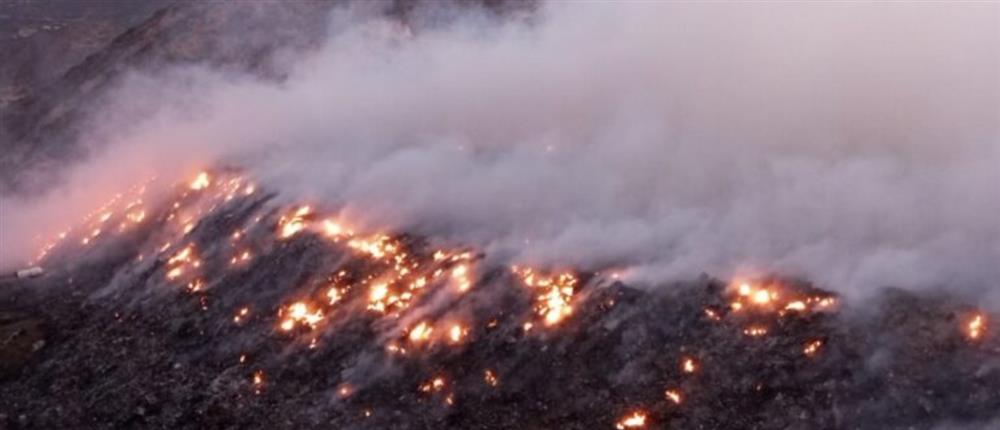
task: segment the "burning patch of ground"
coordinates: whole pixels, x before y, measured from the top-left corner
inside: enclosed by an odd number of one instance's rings
[[[203,428],[208,427],[415,428],[930,428],[940,421],[975,426],[1000,416],[1000,345],[990,330],[991,315],[946,295],[887,290],[869,304],[849,303],[806,282],[778,278],[719,280],[708,277],[643,291],[628,287],[610,273],[498,265],[475,250],[434,243],[432,239],[387,232],[356,231],[350,221],[313,203],[285,205],[252,181],[231,171],[199,174],[162,199],[149,194],[143,184],[125,192],[44,247],[36,262],[48,271],[44,277],[4,285],[0,305],[20,313],[1,318],[0,424],[12,428]]]

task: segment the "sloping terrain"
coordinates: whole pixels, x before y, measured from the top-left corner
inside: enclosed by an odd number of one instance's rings
[[[649,428],[930,428],[939,423],[984,423],[1000,414],[1000,347],[986,328],[987,315],[944,296],[922,296],[889,290],[874,304],[854,307],[800,281],[769,279],[724,282],[705,276],[695,281],[640,292],[614,280],[614,274],[559,272],[504,266],[471,250],[435,246],[421,238],[351,231],[348,222],[314,207],[279,205],[267,191],[232,173],[203,174],[164,200],[140,194],[144,186],[115,200],[46,249],[40,263],[50,271],[46,277],[4,287],[3,307],[32,317],[5,328],[10,348],[4,348],[4,373],[0,391],[3,422],[12,428],[234,428],[611,428],[638,412]]]
[[[326,14],[337,2],[304,2],[235,4],[228,2],[160,2],[161,7],[149,19],[123,31],[97,50],[81,48],[74,52],[87,53],[83,60],[73,66],[40,64],[48,74],[64,72],[54,77],[43,76],[20,85],[16,79],[4,90],[11,95],[4,100],[0,120],[3,126],[0,143],[3,153],[0,164],[0,194],[22,194],[37,193],[59,181],[59,167],[88,153],[77,141],[80,123],[102,102],[102,97],[128,70],[154,70],[171,65],[198,64],[274,78],[280,77],[281,67],[272,57],[282,50],[304,50],[317,43],[325,30]],[[76,33],[64,32],[52,36],[66,44],[81,40]],[[234,34],[260,34],[258,28],[266,28],[266,37],[245,37],[234,43]],[[29,39],[10,47],[11,51],[30,51]],[[153,4],[134,8],[136,14],[147,11]],[[74,5],[79,8],[101,10],[97,1],[94,6]],[[11,74],[36,75],[31,70],[15,71]],[[22,16],[32,16],[19,9],[15,9]],[[94,43],[100,43],[104,38],[96,38]],[[68,60],[79,55],[66,55]]]
[[[166,187],[152,182],[135,186],[43,246],[36,263],[47,271],[40,279],[0,279],[0,429],[107,428],[624,429],[632,428],[877,429],[994,428],[1000,419],[1000,341],[989,328],[996,315],[949,293],[885,289],[865,303],[847,301],[804,280],[777,278],[725,280],[703,275],[686,282],[637,288],[621,282],[614,268],[522,267],[464,246],[400,232],[361,231],[321,201],[292,204],[239,172],[221,169]],[[11,66],[0,77],[14,81],[2,96],[0,195],[29,194],[59,182],[59,168],[87,153],[75,137],[91,106],[129,70],[198,63],[280,81],[284,70],[276,53],[312,49],[327,29],[326,13],[336,2],[269,2],[239,9],[222,2],[189,2],[80,14],[106,23],[94,28],[75,15],[51,25],[43,10],[17,17],[36,24],[18,26],[8,37],[23,40],[47,32],[82,43],[64,57],[48,51],[40,60],[47,73]],[[232,32],[267,25],[273,36],[230,43]],[[391,2],[385,12],[405,18],[415,2]],[[38,53],[16,45],[25,62]]]

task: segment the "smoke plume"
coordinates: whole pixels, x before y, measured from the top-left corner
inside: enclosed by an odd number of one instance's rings
[[[339,8],[331,16],[330,33],[321,47],[289,64],[285,78],[265,80],[195,65],[134,72],[100,102],[86,124],[82,144],[100,150],[69,173],[68,185],[30,203],[3,199],[4,261],[22,259],[35,235],[52,231],[101,197],[153,175],[170,181],[217,163],[240,165],[273,190],[333,207],[360,225],[418,233],[483,248],[494,258],[588,269],[620,268],[635,279],[657,282],[709,273],[722,275],[771,271],[808,278],[837,291],[856,295],[885,285],[989,290],[1000,274],[1000,28],[996,4],[687,4],[563,4],[552,2],[529,15],[498,18],[471,11],[439,25],[402,23],[361,8]]]

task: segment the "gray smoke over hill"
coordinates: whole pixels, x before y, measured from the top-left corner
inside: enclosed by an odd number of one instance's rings
[[[364,7],[335,9],[324,44],[308,53],[287,57],[288,75],[268,80],[194,64],[132,73],[96,104],[82,135],[84,145],[101,150],[71,173],[68,190],[29,205],[5,199],[5,260],[23,256],[19,248],[37,234],[40,215],[84,207],[121,185],[154,174],[169,181],[218,162],[241,165],[288,198],[306,198],[338,207],[362,225],[431,235],[486,248],[489,255],[540,264],[627,268],[634,279],[656,280],[690,278],[704,271],[716,274],[773,271],[814,279],[818,284],[852,294],[879,286],[989,288],[1000,276],[1000,167],[1000,83],[1000,28],[996,4],[756,4],[748,5],[642,4],[622,5],[549,3],[532,14],[501,20],[477,11],[441,19],[430,10],[408,24],[385,18]]]

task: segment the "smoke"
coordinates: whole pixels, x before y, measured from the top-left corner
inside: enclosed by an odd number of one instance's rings
[[[4,200],[4,261],[18,258],[40,215],[61,212],[102,185],[129,184],[150,173],[172,180],[215,162],[241,165],[288,198],[303,198],[336,207],[355,224],[413,232],[484,248],[496,258],[582,268],[625,268],[634,279],[656,282],[711,273],[719,275],[773,271],[811,279],[825,287],[855,295],[885,285],[989,290],[1000,276],[1000,48],[1000,8],[994,4],[571,4],[544,4],[534,15],[503,20],[473,11],[439,26],[406,25],[357,8],[335,10],[324,46],[290,65],[288,77],[276,82],[195,66],[136,72],[109,94],[87,124],[83,142],[103,150],[71,173],[70,189],[30,204]]]

